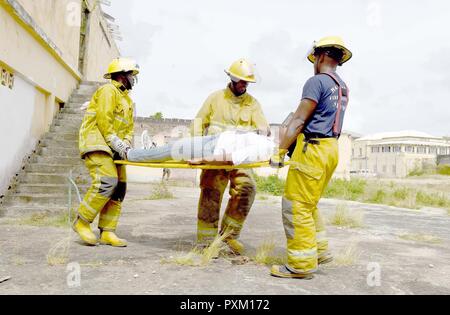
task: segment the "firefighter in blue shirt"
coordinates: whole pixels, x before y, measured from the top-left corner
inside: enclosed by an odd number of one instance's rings
[[[337,67],[342,65],[352,57],[352,53],[348,50],[340,37],[325,37],[315,44],[308,58],[314,64],[315,76],[309,79],[305,84],[301,103],[293,117],[280,137],[280,152],[272,157],[271,162],[272,167],[282,167],[285,155],[293,148],[289,172],[282,204],[283,222],[287,239],[287,264],[282,266],[272,266],[271,274],[276,277],[310,279],[317,270],[319,264],[329,263],[333,258],[328,249],[325,227],[317,205],[338,164],[338,139],[341,133],[345,114],[349,98],[349,91],[345,83],[336,73]]]

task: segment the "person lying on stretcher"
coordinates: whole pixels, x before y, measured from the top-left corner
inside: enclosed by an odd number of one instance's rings
[[[197,137],[183,138],[160,147],[145,149],[133,149],[127,152],[127,160],[131,162],[150,163],[158,163],[172,160],[196,164],[223,165],[240,165],[268,161],[276,150],[277,146],[273,139],[250,132],[234,131],[226,131],[216,135]]]

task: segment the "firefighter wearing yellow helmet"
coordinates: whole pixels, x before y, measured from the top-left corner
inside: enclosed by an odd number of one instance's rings
[[[202,172],[200,181],[201,193],[198,209],[198,223],[197,236],[199,244],[207,245],[220,233],[230,232],[231,236],[226,241],[231,251],[235,254],[241,254],[245,248],[238,240],[241,230],[254,201],[256,188],[254,179],[251,171],[243,170],[226,171],[222,170],[206,170]],[[227,87],[210,95],[199,112],[192,127],[192,135],[197,136],[202,136],[220,133],[228,129],[241,129],[249,131],[255,131],[265,135],[270,135],[270,128],[259,103],[254,97],[247,93],[248,84],[256,82],[253,65],[245,59],[240,59],[235,62],[225,71],[231,80]],[[224,192],[230,181],[230,199],[219,228],[221,204]]]
[[[345,83],[336,72],[338,66],[342,65],[352,57],[352,53],[346,47],[342,39],[336,36],[323,38],[315,44],[307,59],[314,64],[315,76],[309,79],[305,84],[301,103],[292,119],[280,136],[280,152],[271,158],[271,164],[275,167],[282,167],[285,155],[291,152],[291,162],[282,204],[282,216],[287,239],[287,265],[273,266],[271,272],[272,276],[287,278],[312,278],[319,265],[330,262],[333,258],[328,249],[325,226],[318,208],[318,203],[338,164],[338,139],[342,131],[344,117],[349,100],[349,91]]]
[[[134,106],[128,92],[133,89],[139,73],[139,68],[135,61],[125,58],[117,58],[112,61],[104,78],[110,79],[110,83],[104,85],[97,90],[93,96],[86,111],[79,133],[79,147],[81,156],[84,160],[92,179],[92,184],[85,196],[78,210],[78,216],[73,227],[83,241],[89,245],[96,245],[99,241],[91,229],[90,225],[99,214],[100,243],[117,247],[127,247],[127,242],[115,234],[121,212],[121,205],[126,193],[126,177],[125,166],[115,166],[114,159],[126,159],[128,150],[131,149],[134,129]]]

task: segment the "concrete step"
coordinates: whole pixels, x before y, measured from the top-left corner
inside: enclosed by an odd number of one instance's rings
[[[86,102],[91,100],[92,95],[81,95],[73,94],[69,99],[69,103],[78,103],[82,104]]]
[[[10,218],[22,218],[25,216],[27,217],[36,214],[45,214],[49,216],[54,216],[59,215],[63,213],[68,213],[68,205],[41,205],[19,204],[12,204],[14,205],[4,206],[0,208],[0,217],[2,216]],[[78,204],[74,204],[72,207],[72,211],[76,211]]]
[[[66,114],[79,115],[84,116],[84,111],[82,111],[79,109],[81,105],[80,106],[76,107],[78,106],[69,107],[69,106],[64,107],[60,112],[62,114]]]
[[[25,171],[29,172],[40,173],[49,173],[68,174],[72,170],[73,175],[88,175],[88,172],[84,165],[80,164],[76,165],[70,164],[45,164],[33,163],[25,166]]]
[[[92,97],[96,90],[94,89],[86,89],[88,88],[82,90],[78,90],[71,95],[71,98],[75,98],[73,99],[80,98],[88,98],[88,99],[92,98]]]
[[[50,128],[49,132],[54,133],[69,133],[78,134],[80,127],[81,126],[58,126],[54,124],[50,127]]]
[[[47,140],[54,141],[52,140],[61,141],[71,141],[78,142],[79,138],[79,134],[78,132],[66,133],[61,133],[49,132],[51,133],[47,133],[43,138],[43,140]]]
[[[60,174],[38,173],[24,173],[19,178],[19,183],[36,184],[51,184],[68,185],[68,174]],[[89,178],[82,177],[74,177],[76,185],[89,185]]]
[[[77,149],[79,148],[78,144],[78,140],[70,140],[72,141],[64,140],[44,139],[41,142],[41,147],[47,147],[49,148],[54,147],[72,149]]]
[[[56,119],[53,121],[53,125],[56,126],[71,127],[75,127],[79,128],[80,127],[82,122],[82,118],[73,119],[69,118],[65,118],[63,119]]]
[[[25,206],[28,205],[57,205],[62,206],[68,204],[68,193],[52,194],[36,194],[38,193],[31,194],[23,194],[17,193],[6,197],[3,205],[6,207],[8,206],[21,204]],[[78,198],[76,195],[72,195],[72,203],[78,202]]]
[[[37,155],[38,154],[42,156],[61,157],[68,157],[79,156],[79,149],[75,147],[71,148],[55,147],[41,147],[41,148],[37,150]],[[62,163],[57,163],[60,164]]]
[[[64,185],[58,184],[23,184],[16,188],[16,193],[23,194],[61,194],[68,193],[69,188],[68,184]],[[89,188],[89,185],[79,185],[78,188],[80,190],[80,194],[84,195]],[[75,190],[72,186],[72,194],[76,194]]]
[[[107,83],[107,81],[100,82],[96,81],[89,81],[85,80],[80,83],[80,87],[83,86],[99,86],[103,85]]]
[[[37,156],[32,162],[40,164],[47,164],[56,165],[61,164],[65,165],[69,164],[74,166],[75,167],[84,165],[84,161],[81,159],[79,154],[75,155],[77,156],[67,157],[41,156]]]
[[[80,120],[81,122],[82,118],[83,120],[84,114],[80,112],[81,113],[65,113],[61,112],[57,114],[56,119],[65,119]]]

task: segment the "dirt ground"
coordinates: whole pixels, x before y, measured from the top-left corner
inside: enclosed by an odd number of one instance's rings
[[[169,187],[177,198],[170,200],[144,200],[152,187],[142,184],[131,184],[129,190],[118,234],[129,241],[129,247],[120,249],[103,246],[93,247],[82,246],[68,228],[46,227],[36,227],[16,224],[8,218],[0,218],[0,280],[6,277],[10,279],[0,284],[0,294],[148,294],[152,295],[181,294],[207,295],[214,294],[262,295],[271,294],[301,295],[306,294],[450,294],[450,216],[444,211],[420,211],[346,202],[348,209],[352,211],[364,211],[364,226],[359,228],[343,228],[330,225],[328,230],[331,248],[338,259],[336,263],[321,267],[314,280],[294,280],[273,278],[269,274],[269,266],[259,265],[251,261],[241,265],[228,258],[221,258],[204,267],[190,267],[162,262],[192,248],[196,231],[196,208],[199,192],[197,188],[179,187]],[[273,240],[276,246],[274,255],[284,256],[285,238],[281,220],[281,198],[258,196],[244,229],[241,238],[247,249],[247,255],[251,258],[262,243]],[[68,246],[68,260],[61,265],[49,266],[47,256],[58,243]],[[330,217],[343,202],[332,200],[323,200],[320,207],[326,217]],[[428,235],[421,238],[416,235]],[[65,242],[69,236],[73,239]]]

